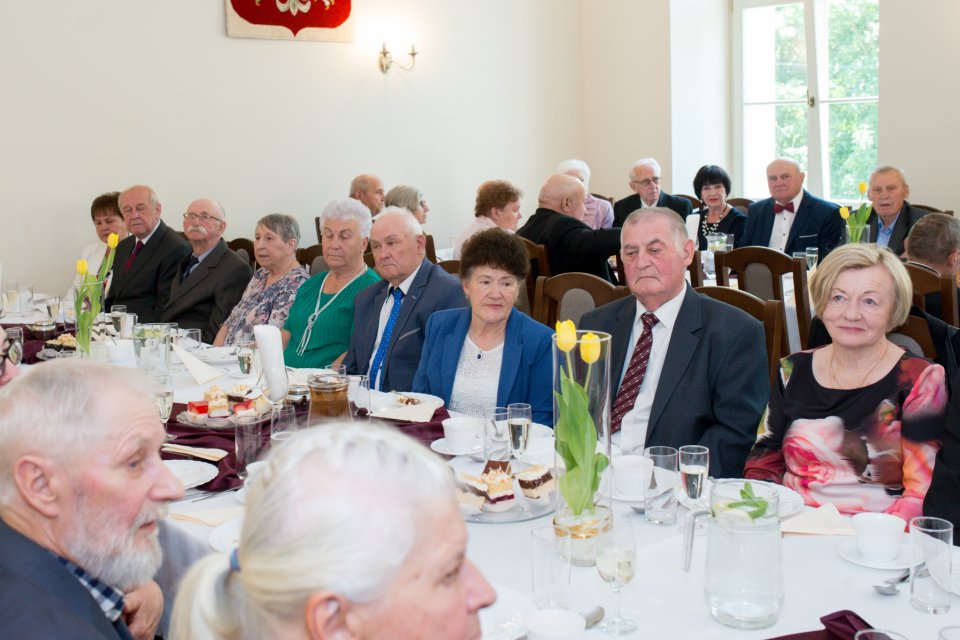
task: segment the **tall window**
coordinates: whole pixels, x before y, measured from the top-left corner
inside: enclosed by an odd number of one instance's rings
[[[733,32],[734,52],[734,165],[745,197],[767,197],[765,166],[776,157],[795,157],[807,172],[806,189],[830,200],[855,200],[858,196],[857,186],[876,165],[877,151],[879,56],[879,0],[734,0]]]

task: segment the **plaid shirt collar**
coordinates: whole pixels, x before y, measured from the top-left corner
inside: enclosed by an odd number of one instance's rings
[[[59,555],[53,554],[79,581],[95,600],[108,620],[115,624],[122,614],[124,601],[124,593],[102,582],[87,571]]]

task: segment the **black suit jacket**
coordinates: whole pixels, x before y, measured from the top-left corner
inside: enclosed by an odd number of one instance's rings
[[[107,619],[97,603],[77,578],[48,551],[9,527],[0,519],[0,634],[0,638],[15,638],[130,639],[131,635],[121,619],[116,627]]]
[[[740,310],[697,293],[688,286],[671,336],[649,419],[645,446],[662,445],[676,447],[691,444],[705,445],[710,449],[710,475],[720,478],[742,478],[745,460],[756,439],[761,418],[769,399],[769,387],[763,328],[759,322]],[[627,360],[630,336],[636,313],[636,300],[632,296],[608,304],[587,313],[581,318],[580,329],[611,333],[611,410]]]
[[[137,241],[136,236],[130,235],[118,244],[113,267],[113,278],[105,305],[106,310],[113,305],[126,305],[127,312],[137,314],[139,323],[160,322],[161,314],[169,298],[172,283],[179,273],[178,269],[182,260],[191,253],[190,245],[178,234],[160,220],[154,234],[137,255],[129,270],[125,272],[123,267],[133,250]]]
[[[595,275],[616,285],[616,280],[608,262],[609,257],[619,252],[620,246],[620,228],[594,230],[576,218],[545,208],[539,208],[516,233],[538,244],[546,245],[553,275],[571,272],[581,272]]]
[[[161,322],[176,322],[180,328],[192,328],[201,329],[203,342],[212,343],[220,327],[241,298],[252,276],[252,270],[248,262],[227,247],[222,238],[211,252],[193,271],[186,279],[181,282],[182,275],[189,263],[189,254],[181,263],[172,284],[169,300],[161,313]]]
[[[904,253],[904,241],[913,225],[921,218],[930,212],[913,207],[905,200],[893,229],[887,247],[899,256]],[[870,238],[872,242],[876,242],[878,238],[878,215],[872,210],[867,220],[870,230]]]
[[[630,214],[642,207],[642,201],[640,195],[635,193],[620,200],[614,204],[614,218],[613,227],[617,228],[622,227],[625,220]],[[676,197],[661,191],[658,201],[656,206],[668,208],[678,213],[682,218],[686,219],[692,212],[692,206],[689,200],[684,198]]]
[[[840,216],[838,205],[819,199],[804,190],[802,199],[790,231],[784,253],[791,256],[793,252],[802,252],[808,247],[817,246],[821,260],[840,243],[844,221]],[[743,233],[737,246],[769,246],[774,222],[774,198],[770,198],[753,203],[748,208],[748,219]]]
[[[435,311],[466,306],[467,302],[459,279],[449,274],[440,267],[424,259],[407,293],[402,300],[401,307],[384,360],[381,386],[383,390],[410,391],[420,360],[425,334],[427,319]],[[343,363],[348,374],[367,374],[376,344],[381,310],[388,295],[389,281],[382,280],[358,292],[354,304],[354,331]]]
[[[955,530],[953,544],[960,546],[960,537],[955,533],[960,527],[960,377],[955,377],[953,383],[950,403],[948,407],[942,446],[936,457],[931,483],[926,493],[923,505],[923,515],[942,518],[952,522]]]

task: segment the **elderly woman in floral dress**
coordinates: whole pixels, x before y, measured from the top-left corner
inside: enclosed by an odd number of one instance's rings
[[[255,234],[254,249],[256,259],[261,268],[257,270],[239,302],[220,329],[214,341],[215,346],[231,345],[241,341],[253,340],[253,326],[267,324],[283,327],[298,289],[310,276],[296,259],[296,251],[300,236],[299,225],[292,216],[281,214],[271,214],[258,221]]]
[[[931,481],[934,461],[942,440],[947,399],[943,367],[908,353],[887,338],[887,333],[907,320],[913,291],[908,273],[894,254],[867,244],[849,244],[835,250],[826,258],[810,280],[811,298],[832,339],[832,345],[793,354],[782,361],[779,378],[772,389],[763,432],[747,459],[745,478],[778,482],[800,493],[809,506],[833,503],[842,513],[887,512],[908,520],[921,514],[923,500]]]

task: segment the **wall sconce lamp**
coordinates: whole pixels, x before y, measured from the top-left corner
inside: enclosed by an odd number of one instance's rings
[[[381,72],[385,74],[389,71],[391,67],[395,65],[405,71],[409,71],[413,69],[415,65],[415,58],[418,53],[413,43],[408,54],[411,61],[409,66],[404,66],[394,60],[392,55],[384,42],[378,58],[378,65]]]

